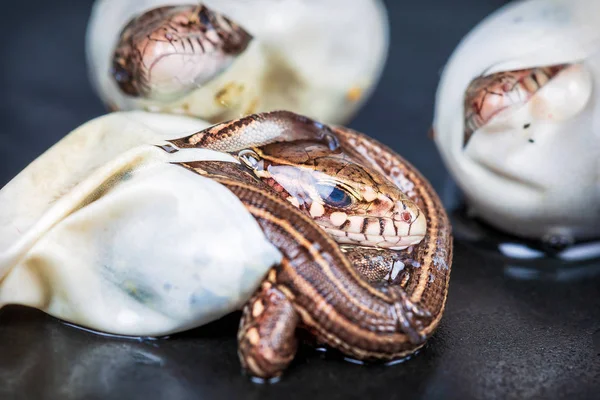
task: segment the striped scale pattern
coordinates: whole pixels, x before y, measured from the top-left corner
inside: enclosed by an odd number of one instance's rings
[[[473,80],[467,89],[464,100],[465,120],[464,124],[465,128],[463,145],[466,146],[473,133],[488,122],[496,115],[507,108],[522,105],[529,101],[533,95],[559,73],[570,65],[562,64],[554,66],[534,68],[496,73]]]
[[[202,70],[202,61],[191,62],[198,56],[210,54],[219,56],[224,60],[216,62],[223,67],[227,65],[230,57],[238,55],[246,49],[252,38],[245,30],[224,16],[202,5],[189,5],[185,6],[165,6],[152,9],[132,19],[123,29],[113,55],[112,69],[111,73],[121,91],[132,97],[150,97],[153,91],[152,74],[156,64],[173,55],[183,57],[182,65],[200,64],[196,67]],[[176,68],[170,71],[171,79],[180,80],[184,71]],[[207,78],[212,78],[215,73],[208,73]],[[215,72],[220,71],[219,65],[215,65]],[[196,86],[190,86],[187,90],[193,90]],[[210,64],[209,60],[205,59],[204,64]]]
[[[296,328],[303,328],[316,337],[317,341],[337,349],[349,356],[363,360],[391,360],[408,356],[423,346],[438,326],[445,307],[452,261],[452,238],[449,222],[440,200],[430,185],[419,172],[385,146],[359,133],[343,128],[332,128],[343,150],[359,161],[377,169],[409,194],[427,216],[428,231],[423,241],[407,250],[412,260],[393,283],[374,282],[358,272],[348,260],[348,249],[343,249],[308,216],[286,201],[240,165],[216,162],[186,163],[185,167],[216,180],[226,186],[241,200],[256,219],[268,238],[283,253],[284,261],[270,271],[266,280],[244,309],[239,332],[239,354],[242,365],[254,376],[267,379],[279,376],[292,360],[296,349]]]

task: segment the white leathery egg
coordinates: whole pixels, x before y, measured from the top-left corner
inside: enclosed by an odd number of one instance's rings
[[[168,144],[166,140],[186,136],[209,125],[201,120],[172,115],[161,115],[136,111],[115,113],[94,119],[73,131],[35,160],[0,190],[0,305],[19,304],[34,307],[61,319],[89,328],[114,334],[144,336],[161,336],[202,325],[240,308],[257,288],[269,269],[281,260],[281,254],[266,238],[258,224],[235,195],[224,186],[176,164],[180,162],[209,160],[236,162],[229,154],[203,149],[189,149],[167,152],[157,146]]]
[[[586,65],[574,65],[561,72],[550,82],[540,89],[537,93],[531,100],[531,115],[536,119],[548,120],[558,122],[566,120],[574,117],[583,110],[588,103],[593,91],[594,85],[592,76]]]
[[[149,98],[128,96],[121,91],[110,73],[114,50],[122,30],[134,17],[161,6],[188,5],[196,3],[177,0],[96,0],[90,16],[86,39],[86,49],[90,76],[95,88],[102,100],[123,110],[140,109],[153,106],[164,112],[185,108],[187,114],[212,122],[219,122],[258,112],[286,109],[324,122],[340,124],[349,120],[368,98],[379,79],[387,56],[389,30],[386,8],[381,0],[354,0],[350,3],[345,0],[285,0],[281,1],[263,0],[244,1],[234,0],[203,0],[201,4],[228,18],[248,32],[253,38],[242,53],[234,57],[229,65],[219,57],[220,52],[211,52],[211,42],[218,43],[221,37],[208,38],[201,47],[196,45],[196,37],[189,41],[188,52],[204,54],[202,62],[170,56],[158,60],[155,73],[160,76],[160,83],[180,82],[184,86],[192,82],[188,92],[178,98]],[[174,66],[177,79],[172,78]],[[208,35],[217,33],[208,29]],[[170,46],[174,46],[172,42],[164,40]]]
[[[464,194],[469,207],[477,216],[498,229],[518,236],[540,240],[552,236],[564,236],[568,239],[586,239],[600,236],[600,94],[598,87],[600,80],[600,2],[593,0],[527,0],[508,4],[481,22],[458,45],[445,67],[437,90],[433,125],[435,142],[445,164]],[[530,76],[522,75],[522,84],[506,83],[506,97],[515,105],[504,108],[466,136],[465,113],[476,106],[465,103],[465,94],[473,81],[499,73],[529,70],[536,71]],[[541,73],[539,68],[556,68],[557,73]],[[522,91],[526,88],[539,88],[528,92]],[[493,99],[487,99],[492,110]]]

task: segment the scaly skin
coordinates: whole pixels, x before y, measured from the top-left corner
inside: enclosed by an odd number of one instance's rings
[[[570,66],[566,64],[553,66],[501,72],[478,78],[471,82],[466,92],[464,101],[465,119],[464,145],[466,145],[475,131],[486,124],[495,116],[507,108],[522,105],[529,101],[534,94],[562,71]]]
[[[181,97],[213,78],[229,66],[236,56],[246,49],[252,38],[244,29],[225,17],[201,5],[163,6],[150,10],[131,20],[123,30],[114,52],[112,66],[112,75],[121,90],[129,96],[151,98],[168,100]]]
[[[284,257],[282,264],[272,269],[259,289],[244,308],[239,334],[239,352],[241,363],[252,375],[267,379],[279,376],[294,357],[296,346],[296,327],[307,329],[320,341],[354,358],[366,360],[391,360],[412,354],[424,344],[438,326],[445,306],[452,260],[452,239],[450,225],[440,200],[430,185],[414,168],[385,146],[359,133],[340,127],[329,127],[288,112],[274,112],[251,116],[217,125],[191,136],[172,141],[174,147],[211,147],[237,154],[250,143],[250,147],[283,141],[305,140],[322,141],[317,153],[322,154],[325,146],[334,154],[345,154],[335,162],[351,163],[374,176],[382,176],[402,191],[401,202],[413,202],[427,223],[427,230],[421,242],[400,253],[364,246],[341,246],[317,224],[311,215],[297,206],[267,181],[273,177],[260,177],[260,171],[252,161],[242,164],[215,162],[183,163],[186,168],[212,178],[226,186],[241,200],[256,219],[271,242],[280,249]],[[369,267],[403,262],[403,271],[387,282],[382,281],[385,275]],[[261,152],[261,147],[251,150],[266,160],[283,163],[283,159],[268,158],[269,151]],[[328,171],[332,180],[337,178],[326,165],[320,172]],[[361,274],[348,260],[360,265]],[[347,182],[354,174],[342,178]]]
[[[341,244],[353,244],[372,247],[402,250],[421,241],[426,231],[426,224],[424,216],[414,202],[410,199],[380,173],[358,164],[342,151],[333,152],[327,147],[316,142],[299,141],[291,143],[276,143],[259,148],[244,151],[242,160],[260,178],[284,198],[310,216]]]

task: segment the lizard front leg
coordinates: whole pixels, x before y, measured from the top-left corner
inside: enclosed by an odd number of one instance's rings
[[[420,268],[420,264],[413,258],[410,252],[402,252],[386,249],[371,248],[359,246],[341,246],[342,251],[355,269],[363,278],[385,293],[391,295],[395,300],[394,314],[400,329],[407,334],[411,342],[417,344],[424,341],[424,337],[419,332],[422,327],[422,320],[431,318],[430,312],[423,306],[412,302],[406,292],[406,285],[411,273],[415,273],[414,268]]]
[[[252,376],[265,379],[275,378],[281,375],[295,356],[297,348],[296,329],[300,320],[299,316],[289,299],[269,281],[264,281],[259,289],[245,306],[243,312],[238,333],[238,354],[243,368],[249,372]]]
[[[406,274],[411,272],[415,268],[420,266],[413,256],[405,251],[398,251],[386,249],[373,248],[357,246],[341,246],[342,250],[354,268],[364,279],[373,284],[384,284],[405,286]]]

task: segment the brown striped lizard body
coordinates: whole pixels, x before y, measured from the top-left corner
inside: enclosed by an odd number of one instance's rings
[[[284,260],[270,271],[260,287],[244,308],[239,333],[239,355],[243,366],[254,376],[267,379],[279,376],[295,356],[297,344],[296,334],[298,329],[308,330],[320,342],[337,349],[349,356],[363,360],[392,360],[410,355],[421,347],[437,328],[445,308],[452,258],[452,239],[450,225],[440,200],[430,185],[417,170],[385,146],[366,136],[344,128],[327,126],[289,112],[274,112],[250,116],[216,125],[194,135],[172,141],[172,145],[179,148],[201,146],[235,154],[243,161],[239,164],[219,162],[184,163],[185,167],[216,180],[227,187],[241,200],[256,219],[268,238],[282,253]],[[284,163],[285,158],[269,156],[263,149],[280,141],[295,146],[294,141],[321,141],[317,146],[319,155],[326,151],[345,155],[337,161],[346,168],[351,159],[358,166],[351,176],[356,178],[360,168],[376,183],[394,186],[400,193],[382,189],[381,193],[393,199],[392,205],[402,209],[372,211],[381,220],[387,218],[401,225],[404,206],[411,210],[410,219],[423,218],[426,228],[417,242],[395,250],[372,243],[339,243],[311,213],[309,208],[303,209],[289,192],[274,190],[271,174],[261,175],[253,157],[273,163]],[[374,206],[383,200],[375,196],[363,200]],[[399,263],[401,271],[390,279],[391,272]],[[335,159],[328,159],[327,168],[335,164]],[[326,172],[335,180],[336,175],[326,168]],[[247,159],[249,149],[253,152],[250,163]],[[312,159],[307,149],[307,161]],[[376,217],[363,215],[363,219]]]

